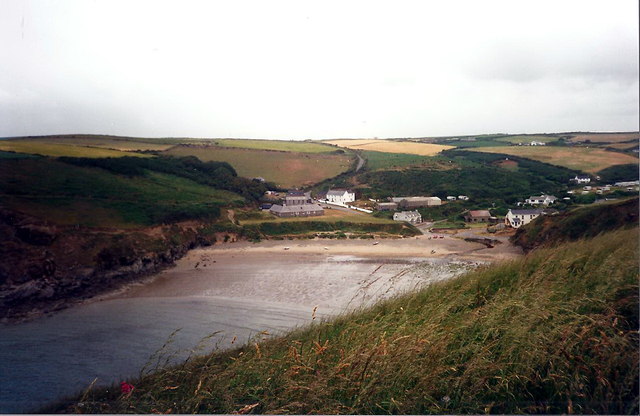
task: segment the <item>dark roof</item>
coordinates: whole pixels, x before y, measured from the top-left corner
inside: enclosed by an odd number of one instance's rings
[[[270,210],[274,212],[289,212],[312,211],[323,211],[323,208],[317,204],[305,204],[301,205],[293,205],[289,206],[277,205],[273,205]]]
[[[543,211],[544,210],[538,209],[518,210],[512,210],[514,209],[510,210],[512,214],[517,215],[541,215]]]
[[[332,189],[327,192],[327,195],[342,195],[346,192],[351,192],[346,189]]]
[[[489,211],[487,210],[472,210],[471,212],[470,210],[468,215],[472,217],[491,217],[491,215]]]
[[[305,192],[303,191],[293,190],[289,190],[287,196],[305,196]]]

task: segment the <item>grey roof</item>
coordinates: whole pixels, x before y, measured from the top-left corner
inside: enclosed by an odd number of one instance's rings
[[[290,212],[313,211],[323,211],[323,209],[320,205],[316,204],[303,204],[301,205],[293,205],[289,206],[277,205],[273,205],[270,210],[274,212]]]
[[[541,215],[543,211],[544,210],[538,209],[529,209],[525,210],[510,210],[510,212],[514,215]]]
[[[436,197],[415,196],[411,197],[393,197],[390,199],[394,202],[401,202],[402,200],[411,201],[423,201],[440,200],[440,198]]]

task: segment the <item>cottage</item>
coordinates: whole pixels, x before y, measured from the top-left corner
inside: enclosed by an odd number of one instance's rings
[[[575,177],[570,180],[573,181],[577,183],[578,184],[583,184],[590,183],[591,179],[588,175],[576,175]]]
[[[532,196],[524,202],[528,203],[526,204],[535,205],[542,205],[547,206],[554,203],[557,199],[555,196],[546,195],[543,195],[539,196]]]
[[[345,189],[332,189],[327,192],[325,198],[328,202],[340,204],[346,204],[355,201],[355,192],[350,191]]]
[[[317,204],[313,203],[310,192],[297,191],[289,191],[284,200],[283,205],[279,205],[275,204],[269,209],[270,213],[279,217],[296,217],[319,216],[324,215],[324,209]]]
[[[514,228],[518,228],[522,226],[527,224],[542,214],[542,210],[538,209],[522,210],[512,210],[510,209],[507,214],[505,218],[505,225],[510,226]]]
[[[458,198],[460,200],[466,201],[469,200],[469,197],[464,195],[459,195]]]
[[[485,222],[490,222],[492,218],[491,213],[487,210],[470,210],[464,217],[466,222],[474,223]]]
[[[410,223],[415,224],[422,222],[421,214],[417,211],[403,211],[394,214],[393,219],[395,221],[405,221]]]
[[[393,211],[398,209],[398,204],[394,202],[379,202],[375,205],[379,211]]]
[[[398,207],[403,209],[423,207],[432,206],[438,206],[442,204],[441,198],[435,197],[423,197],[420,196],[416,197],[395,197],[391,198],[391,201],[398,204]]]
[[[448,196],[445,198],[449,201],[455,201],[457,198],[454,196]]]

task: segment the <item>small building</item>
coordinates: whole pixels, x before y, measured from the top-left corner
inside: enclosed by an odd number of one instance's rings
[[[417,211],[402,211],[394,214],[393,219],[395,221],[404,221],[413,224],[421,223],[422,221],[421,214]]]
[[[578,184],[584,184],[589,183],[591,182],[591,178],[587,175],[576,175],[575,177],[570,180],[573,181],[577,183]]]
[[[555,196],[546,195],[543,195],[539,196],[532,196],[524,202],[528,203],[526,204],[535,205],[542,205],[547,206],[554,203],[557,199]]]
[[[311,204],[312,200],[310,192],[306,192],[294,190],[289,191],[285,197],[284,204],[288,206],[295,205]]]
[[[466,201],[469,200],[469,197],[464,195],[459,195],[458,198],[460,200]]]
[[[317,204],[297,204],[295,205],[274,205],[269,209],[270,213],[276,216],[281,217],[299,217],[320,216],[324,215],[324,209]]]
[[[441,205],[443,203],[439,197],[429,197],[417,196],[415,197],[392,197],[390,201],[397,203],[399,208],[406,209]]]
[[[531,141],[530,144],[532,146],[545,146],[546,144],[545,142],[537,141]]]
[[[529,223],[534,219],[541,215],[543,211],[541,209],[519,210],[514,210],[510,209],[505,217],[505,225],[510,226],[514,228],[518,228]]]
[[[394,202],[379,202],[376,204],[376,208],[380,211],[393,211],[398,209],[398,204]]]
[[[326,193],[325,199],[329,202],[340,204],[346,204],[355,201],[355,192],[350,191],[345,189],[331,189]]]
[[[492,218],[491,213],[487,210],[470,210],[464,217],[466,222],[475,223],[490,222]]]
[[[262,203],[260,207],[261,210],[268,210],[274,205],[271,203]]]
[[[449,201],[455,201],[457,198],[454,196],[448,196],[445,198]]]

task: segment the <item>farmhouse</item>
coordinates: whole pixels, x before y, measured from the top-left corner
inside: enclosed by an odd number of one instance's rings
[[[570,180],[573,181],[577,183],[578,184],[583,184],[590,183],[591,179],[588,175],[576,175],[575,177]]]
[[[474,223],[485,222],[490,222],[492,218],[491,213],[487,210],[470,210],[464,217],[466,222]]]
[[[355,201],[355,192],[350,191],[345,189],[332,189],[327,192],[325,199],[329,202],[340,204],[346,204]]]
[[[285,197],[283,205],[272,205],[270,209],[269,208],[270,213],[279,217],[296,217],[319,216],[324,215],[324,209],[317,204],[312,203],[312,200],[309,192],[295,191],[289,191],[286,197]]]
[[[417,211],[403,211],[394,214],[393,219],[395,221],[405,221],[414,224],[422,222],[421,214]]]
[[[391,201],[398,204],[398,207],[403,209],[412,208],[424,207],[431,206],[438,206],[442,204],[441,198],[435,197],[423,197],[420,196],[416,197],[392,197]]]
[[[518,228],[522,226],[527,224],[542,214],[542,210],[538,209],[522,210],[512,210],[510,209],[507,214],[505,218],[505,224],[514,228]]]
[[[378,202],[376,206],[379,211],[390,211],[397,210],[398,208],[398,204],[394,202]]]
[[[543,195],[539,196],[532,196],[524,202],[528,203],[526,204],[535,205],[543,205],[547,206],[554,203],[557,199],[555,196],[546,195]]]
[[[545,146],[546,144],[546,143],[539,141],[531,141],[530,144],[530,146]]]

